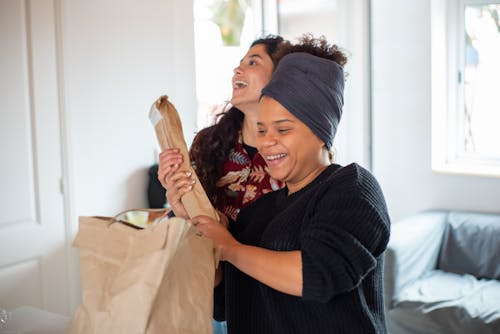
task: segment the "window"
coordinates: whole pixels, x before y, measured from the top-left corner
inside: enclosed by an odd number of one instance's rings
[[[499,86],[500,74],[500,1],[462,0],[458,1],[442,0],[433,2],[431,23],[432,27],[432,78],[433,146],[433,169],[439,171],[457,173],[500,176],[500,132],[497,127],[500,122],[500,90]]]
[[[280,34],[287,39],[293,40],[306,32],[318,37],[324,35],[330,41],[338,42],[339,35],[342,31],[343,19],[341,15],[346,13],[341,11],[345,7],[342,0],[311,0],[307,1],[299,0],[280,0],[278,3],[278,21]]]
[[[197,128],[201,129],[213,123],[216,115],[223,111],[227,101],[231,98],[231,81],[233,70],[239,63],[240,59],[244,56],[254,39],[265,34],[276,33],[276,17],[271,14],[276,6],[275,0],[193,0],[195,44],[196,86],[198,110],[197,119]]]

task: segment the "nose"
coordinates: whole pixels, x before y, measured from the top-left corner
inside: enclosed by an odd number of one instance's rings
[[[241,74],[242,72],[241,64],[239,65],[233,69],[233,73],[236,74]]]
[[[270,133],[270,131],[269,130],[266,134],[259,136],[256,137],[256,145],[259,151],[264,153],[266,149],[268,149],[277,144],[277,140],[275,136]]]

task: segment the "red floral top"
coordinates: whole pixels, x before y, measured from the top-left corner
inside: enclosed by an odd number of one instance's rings
[[[257,151],[251,159],[249,153],[245,150],[240,132],[238,139],[233,149],[230,151],[228,159],[224,164],[223,175],[217,182],[216,186],[222,190],[219,195],[224,197],[223,206],[216,209],[235,221],[241,208],[243,208],[265,194],[284,187],[284,183],[274,179],[270,176],[266,162]]]

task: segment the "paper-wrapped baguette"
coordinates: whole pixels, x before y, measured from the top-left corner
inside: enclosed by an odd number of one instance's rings
[[[190,218],[199,215],[205,215],[219,221],[219,218],[216,211],[209,200],[196,174],[191,165],[187,148],[183,133],[182,126],[179,116],[175,107],[168,99],[166,95],[159,98],[152,106],[149,115],[149,117],[155,129],[156,135],[161,149],[164,150],[168,148],[178,148],[183,156],[183,162],[179,168],[183,170],[189,170],[195,181],[192,191],[187,192],[181,199],[182,202]]]

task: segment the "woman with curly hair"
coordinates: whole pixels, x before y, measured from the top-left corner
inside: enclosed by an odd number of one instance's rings
[[[284,188],[264,195],[241,211],[236,222],[227,229],[211,217],[203,216],[192,217],[191,222],[198,234],[210,239],[221,252],[221,264],[216,274],[215,313],[218,320],[227,319],[228,334],[351,333],[387,334],[383,298],[383,258],[390,234],[390,220],[382,190],[372,173],[355,163],[342,166],[332,162],[330,152],[343,110],[344,72],[345,57],[337,54],[337,48],[325,48],[321,41],[307,39],[308,46],[289,47],[280,60],[271,80],[263,89],[256,118],[258,130],[256,140],[257,149],[267,163],[271,176],[287,184]]]
[[[254,41],[248,51],[233,72],[231,108],[219,116],[217,123],[200,131],[196,136],[190,149],[190,158],[199,179],[214,207],[235,221],[240,209],[266,193],[282,188],[283,184],[269,176],[265,162],[255,148],[256,123],[255,118],[258,102],[262,89],[270,80],[276,64],[275,56],[279,46],[285,41],[279,36],[270,35]],[[176,148],[166,150],[160,154],[159,160],[158,179],[166,190],[167,200],[175,215],[184,218],[189,218],[180,200],[185,193],[190,190],[193,182],[192,178],[178,167],[184,159]]]

